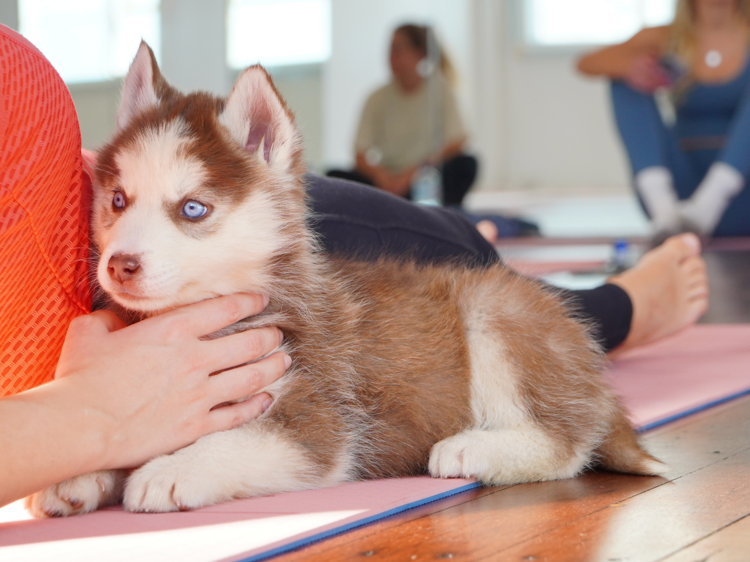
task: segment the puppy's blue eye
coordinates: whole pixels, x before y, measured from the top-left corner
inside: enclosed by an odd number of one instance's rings
[[[113,204],[115,208],[121,209],[125,207],[126,203],[125,198],[122,192],[117,191],[114,195],[113,200]]]
[[[188,200],[183,207],[183,214],[187,217],[193,219],[199,218],[205,215],[208,210],[206,206],[198,202],[193,200]]]

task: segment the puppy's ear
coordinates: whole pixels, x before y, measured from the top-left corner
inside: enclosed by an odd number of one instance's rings
[[[136,115],[145,110],[156,105],[159,101],[157,93],[157,85],[162,79],[154,54],[145,41],[141,41],[139,49],[125,79],[122,93],[122,97],[116,120],[116,127],[118,131],[124,129]]]
[[[227,100],[225,108],[220,117],[221,124],[225,126],[236,141],[249,152],[254,154],[272,168],[283,171],[290,171],[300,154],[301,148],[300,138],[291,114],[286,107],[266,71],[258,64],[245,70],[240,76]]]

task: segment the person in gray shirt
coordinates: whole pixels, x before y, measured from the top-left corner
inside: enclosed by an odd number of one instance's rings
[[[458,107],[452,83],[453,77],[452,66],[437,41],[431,28],[412,24],[405,24],[395,29],[391,43],[389,61],[393,80],[372,93],[366,102],[359,124],[355,141],[356,167],[353,171],[333,170],[327,175],[369,184],[401,197],[411,199],[413,183],[424,165],[431,165],[439,169],[442,176],[442,204],[449,206],[460,206],[476,177],[478,164],[476,158],[464,153],[467,135]]]

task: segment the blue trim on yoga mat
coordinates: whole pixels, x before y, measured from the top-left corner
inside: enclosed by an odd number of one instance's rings
[[[384,512],[337,527],[273,549],[265,552],[241,559],[239,562],[255,562],[267,559],[308,545],[349,531],[356,528],[425,504],[437,501],[482,486],[480,482],[474,482],[451,490],[400,506],[396,507]]]
[[[750,389],[747,389],[728,396],[693,408],[656,421],[636,429],[638,433],[643,433],[670,423],[723,404],[750,394]]]

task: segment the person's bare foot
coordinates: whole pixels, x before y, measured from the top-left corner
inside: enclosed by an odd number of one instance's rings
[[[488,220],[483,220],[476,223],[476,228],[485,239],[491,244],[495,244],[498,238],[498,228],[492,221]]]
[[[668,239],[660,246],[646,253],[635,267],[609,279],[608,282],[618,285],[628,293],[633,305],[633,315],[629,334],[624,342],[609,355],[615,355],[632,348],[657,341],[694,324],[706,312],[708,304],[708,286],[704,260],[700,256],[701,248],[700,240],[693,234],[682,234]]]

